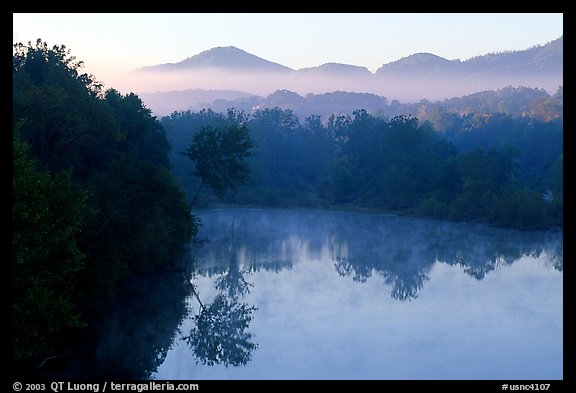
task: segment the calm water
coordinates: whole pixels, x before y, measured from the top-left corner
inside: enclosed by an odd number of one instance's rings
[[[220,209],[200,212],[203,226],[198,237],[209,241],[191,248],[196,272],[190,279],[194,285],[185,300],[188,310],[171,336],[172,344],[159,351],[150,377],[157,379],[563,379],[563,245],[561,232],[521,232],[478,225],[346,212],[275,210]]]

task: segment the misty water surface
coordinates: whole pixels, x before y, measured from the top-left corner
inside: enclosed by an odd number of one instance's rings
[[[478,225],[346,212],[223,209],[200,212],[203,226],[198,237],[209,241],[192,247],[196,272],[192,278],[195,288],[187,298],[188,312],[152,377],[160,379],[562,379],[563,349],[563,245],[561,232],[521,232]]]

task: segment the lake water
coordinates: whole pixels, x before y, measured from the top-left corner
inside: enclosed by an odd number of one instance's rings
[[[187,311],[171,337],[172,343],[161,352],[149,377],[156,379],[556,379],[563,379],[563,249],[562,232],[523,232],[480,225],[351,212],[247,209],[218,209],[199,212],[203,225],[197,238],[208,241],[191,246],[195,272],[190,278],[194,288],[185,299]]]

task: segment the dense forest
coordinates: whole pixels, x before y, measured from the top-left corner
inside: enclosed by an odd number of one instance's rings
[[[542,120],[527,116],[514,117],[499,112],[471,112],[464,114],[439,110],[433,120],[421,122],[415,116],[399,115],[389,120],[372,115],[361,109],[349,115],[332,116],[323,122],[319,115],[308,116],[302,123],[292,110],[276,107],[257,110],[249,116],[240,114],[231,108],[226,115],[209,110],[177,112],[161,120],[173,149],[170,153],[173,172],[191,199],[198,188],[199,180],[193,177],[194,163],[181,151],[192,142],[192,136],[204,127],[228,127],[241,117],[256,145],[249,159],[252,181],[222,198],[205,192],[204,203],[221,202],[244,205],[328,207],[362,207],[450,220],[483,221],[496,225],[532,230],[562,225],[563,209],[563,119]]]
[[[145,95],[151,104],[165,114],[170,114],[174,109],[166,111],[167,105],[178,98],[182,103],[200,100],[194,94],[205,97],[203,102],[186,108],[195,112],[204,109],[210,109],[216,112],[225,112],[228,108],[233,107],[249,113],[254,109],[277,108],[292,110],[302,122],[309,115],[319,115],[324,122],[332,115],[350,115],[355,110],[362,108],[372,115],[387,119],[402,115],[414,115],[421,121],[429,120],[435,124],[443,114],[465,115],[471,113],[486,113],[497,112],[516,117],[528,117],[544,120],[550,120],[563,117],[563,86],[559,87],[552,96],[543,89],[522,86],[516,87],[509,86],[496,90],[482,91],[462,96],[436,101],[425,99],[413,102],[405,102],[370,93],[340,91],[318,94],[307,94],[303,96],[285,89],[276,91],[266,97],[244,96],[234,99],[211,99],[207,92],[188,90],[177,96],[172,92],[149,94]],[[225,98],[228,93],[223,90],[220,94]]]
[[[275,106],[248,113],[233,107],[221,112],[210,110],[176,112],[158,121],[137,95],[104,88],[93,76],[82,73],[82,66],[64,45],[50,47],[39,39],[35,44],[15,44],[13,58],[13,361],[17,369],[29,370],[70,352],[75,340],[81,340],[112,306],[131,278],[147,272],[165,272],[197,232],[200,223],[190,210],[218,203],[282,207],[359,208],[452,220],[476,221],[527,230],[541,229],[563,225],[563,117],[554,115],[562,105],[562,89],[554,96],[539,96],[538,116],[515,115],[498,111],[474,110],[457,111],[430,105],[425,120],[418,120],[419,113],[379,116],[359,107],[351,113],[330,116],[310,115],[301,120],[293,110]],[[184,285],[184,277],[175,286]]]
[[[162,127],[135,94],[123,95],[113,89],[104,90],[93,76],[81,73],[82,63],[77,61],[64,46],[50,47],[39,39],[34,45],[15,44],[13,58],[13,336],[13,359],[17,369],[34,368],[48,359],[66,354],[75,338],[80,336],[113,300],[123,280],[137,274],[167,266],[197,231],[198,225],[184,199],[182,191],[169,172],[168,144]]]

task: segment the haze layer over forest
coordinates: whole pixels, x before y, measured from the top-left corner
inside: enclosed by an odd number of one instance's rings
[[[152,109],[159,114],[166,114],[167,108],[174,110],[189,109],[201,103],[209,104],[218,99],[233,99],[250,96],[266,96],[278,90],[289,90],[301,96],[339,91],[373,94],[405,102],[416,102],[422,99],[442,100],[488,90],[522,86],[543,89],[552,95],[563,82],[563,36],[553,41],[522,50],[480,55],[466,60],[449,60],[430,53],[417,53],[383,65],[373,73],[363,66],[337,63],[328,63],[313,67],[296,70],[251,54],[233,46],[212,48],[176,63],[161,64],[143,67],[133,71],[126,78],[141,86],[137,92]]]

